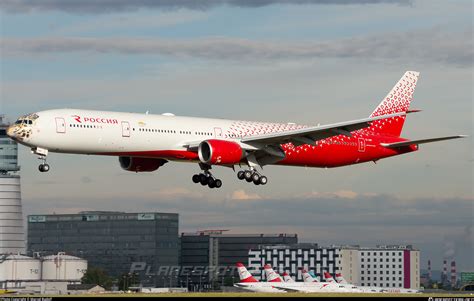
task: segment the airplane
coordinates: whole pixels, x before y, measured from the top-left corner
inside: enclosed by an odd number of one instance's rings
[[[336,276],[336,280],[338,283],[347,284],[348,284],[348,283],[342,275],[343,274],[337,273]]]
[[[296,281],[286,272],[285,271],[282,275],[284,280],[284,282],[294,283]]]
[[[274,288],[272,283],[268,282],[260,282],[251,275],[243,264],[239,262],[236,265],[238,270],[240,281],[239,283],[235,283],[234,286],[240,288],[251,291],[256,292],[261,292],[282,293],[286,293],[286,291],[280,289]]]
[[[332,276],[327,272],[325,272],[323,273],[325,281],[327,282],[334,283],[336,282]],[[339,281],[338,283],[340,283]]]
[[[251,275],[242,263],[236,263],[239,274],[240,282],[233,285],[236,287],[255,292],[272,292],[276,293],[295,292],[313,293],[324,292],[361,292],[358,290],[350,289],[342,287],[340,285],[332,283],[316,283],[294,282],[282,282],[278,275],[274,272],[272,268],[265,269],[265,274],[271,275],[270,279],[280,279],[273,282],[268,281],[266,282],[260,282]]]
[[[310,274],[306,269],[302,269],[302,274],[304,283],[305,282],[320,282],[318,278]]]
[[[48,172],[50,168],[46,161],[49,152],[96,155],[117,156],[122,169],[133,172],[153,172],[170,161],[198,163],[202,173],[192,175],[192,181],[211,188],[220,188],[223,182],[210,172],[212,167],[223,166],[235,169],[236,165],[247,165],[248,169],[237,171],[237,178],[258,185],[267,185],[268,179],[259,170],[268,165],[274,165],[331,168],[369,162],[417,151],[420,144],[466,137],[461,135],[415,140],[409,140],[400,136],[407,114],[420,111],[409,109],[419,74],[415,71],[407,71],[372,113],[369,117],[324,125],[309,126],[292,123],[274,123],[176,116],[170,113],[160,115],[69,109],[47,110],[22,116],[7,129],[8,136],[31,149],[32,153],[39,156],[41,163],[38,168],[40,172]]]
[[[315,271],[310,271],[308,272],[316,281],[317,282],[321,281],[320,280],[319,276],[316,276],[314,272]]]
[[[269,264],[266,264],[264,267],[265,275],[268,283],[269,282],[284,282],[284,281],[279,274],[275,272]]]

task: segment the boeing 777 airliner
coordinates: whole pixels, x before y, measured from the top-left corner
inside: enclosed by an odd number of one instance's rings
[[[126,113],[72,109],[47,110],[23,116],[8,128],[7,133],[11,138],[28,147],[42,160],[38,170],[45,172],[51,169],[45,160],[49,152],[118,156],[121,167],[127,171],[140,172],[153,172],[169,161],[174,161],[198,163],[203,172],[192,177],[193,182],[215,188],[222,187],[222,181],[214,177],[210,171],[212,166],[224,166],[231,167],[247,165],[248,169],[238,171],[237,178],[262,186],[267,183],[267,178],[256,169],[271,164],[325,168],[343,166],[378,160],[419,150],[418,144],[464,137],[463,135],[417,140],[410,140],[400,137],[403,125],[407,114],[416,110],[409,110],[419,73],[408,70],[368,118],[325,125],[309,126],[293,124],[258,122],[176,116],[168,113],[161,115]]]

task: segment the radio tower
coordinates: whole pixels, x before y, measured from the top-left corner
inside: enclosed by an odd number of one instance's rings
[[[25,253],[26,249],[25,242],[25,237],[23,225],[23,218],[21,201],[20,176],[16,174],[20,169],[17,163],[18,153],[17,143],[9,138],[6,133],[8,125],[4,120],[4,116],[0,114],[0,254],[10,254]]]

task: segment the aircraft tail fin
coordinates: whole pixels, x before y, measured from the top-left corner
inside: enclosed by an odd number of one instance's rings
[[[336,281],[339,283],[344,284],[348,284],[348,283],[342,275],[343,274],[337,273],[336,276]]]
[[[391,114],[403,112],[409,112],[410,104],[413,98],[413,95],[417,82],[420,73],[415,71],[407,71],[372,113],[369,117],[373,117]],[[393,136],[398,137],[400,136],[404,123],[406,115],[405,115],[374,121],[368,129],[371,131]]]
[[[240,279],[240,282],[244,283],[253,282],[258,282],[250,273],[243,264],[239,262],[235,265],[237,266]]]
[[[283,282],[279,274],[276,273],[269,264],[266,264],[264,267],[265,274],[266,276],[267,282]]]
[[[324,272],[324,277],[326,282],[335,282],[334,278],[327,272]]]
[[[295,282],[288,273],[284,272],[282,275],[285,282],[289,282],[291,283]]]

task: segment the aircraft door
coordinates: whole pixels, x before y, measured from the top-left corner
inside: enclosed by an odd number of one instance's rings
[[[129,122],[125,121],[122,121],[122,137],[130,137],[130,126]]]
[[[218,127],[214,128],[215,139],[216,138],[222,138],[222,129],[220,128],[216,128]]]
[[[365,152],[366,144],[366,142],[364,138],[358,138],[358,151],[361,152]]]
[[[56,132],[59,133],[66,133],[66,124],[64,118],[58,117],[55,118],[56,124]]]

